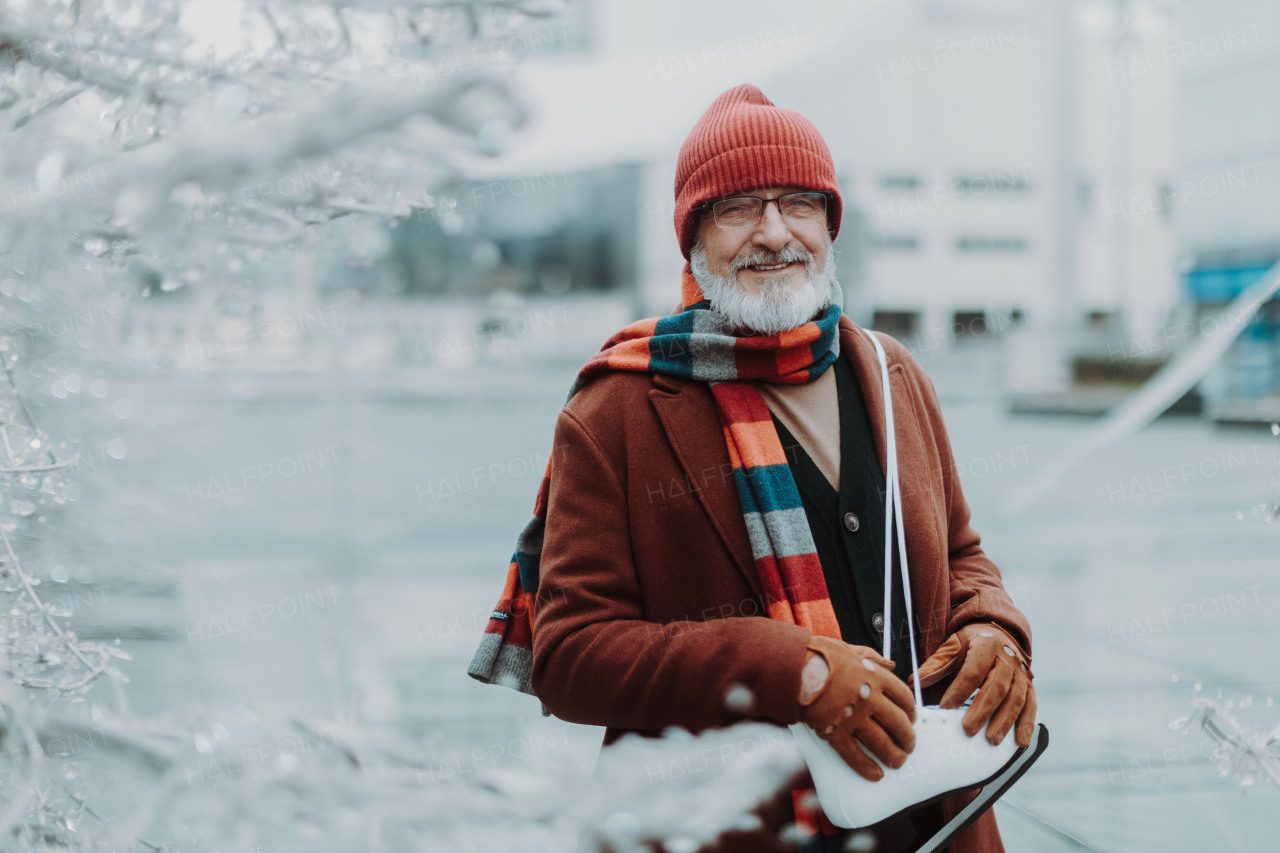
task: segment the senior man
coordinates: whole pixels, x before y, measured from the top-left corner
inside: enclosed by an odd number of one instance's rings
[[[684,257],[680,308],[668,316],[639,321],[618,332],[582,367],[557,421],[553,449],[530,524],[521,533],[504,590],[469,673],[535,694],[549,712],[567,721],[605,726],[604,747],[630,731],[652,736],[671,725],[697,732],[747,719],[812,725],[865,779],[884,775],[868,753],[897,768],[914,746],[909,634],[900,579],[893,586],[895,624],[884,625],[885,430],[880,371],[873,345],[843,313],[832,248],[843,210],[831,155],[816,128],[800,114],[774,106],[755,86],[740,85],[717,97],[680,148],[675,185],[675,230]],[[921,684],[944,707],[957,707],[978,689],[963,726],[997,744],[1013,728],[1019,746],[1029,744],[1036,714],[1028,621],[1012,602],[972,526],[933,385],[905,347],[876,332],[888,356]],[[801,781],[760,810],[763,829],[722,835],[717,851],[797,849],[776,834],[794,820],[805,851],[842,850],[851,835],[826,821]],[[911,850],[968,801],[959,796],[868,829],[878,851]],[[988,811],[949,846],[954,853],[1003,850],[993,814]],[[877,653],[889,630],[892,660]]]

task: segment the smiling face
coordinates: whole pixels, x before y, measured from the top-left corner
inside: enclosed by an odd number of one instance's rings
[[[807,323],[829,300],[834,271],[831,261],[831,243],[825,218],[799,220],[782,217],[777,204],[766,204],[756,225],[731,230],[718,227],[708,209],[702,212],[697,231],[697,242],[690,256],[692,272],[712,307],[732,323],[762,334],[773,334]],[[767,188],[742,194],[770,200],[805,187],[788,186]]]
[[[703,211],[697,232],[697,241],[706,250],[708,270],[715,275],[736,277],[739,285],[756,294],[767,283],[799,289],[805,284],[806,276],[803,260],[787,260],[797,253],[812,255],[815,266],[820,269],[825,265],[829,240],[826,219],[793,220],[782,216],[777,204],[766,204],[756,225],[732,230],[718,227],[709,211]],[[804,191],[804,187],[789,186],[768,188],[740,194],[771,200],[788,193]]]

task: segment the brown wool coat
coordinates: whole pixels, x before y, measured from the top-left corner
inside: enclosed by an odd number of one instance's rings
[[[547,709],[562,720],[606,727],[605,747],[629,731],[651,735],[670,725],[696,732],[751,718],[786,725],[799,721],[797,699],[809,628],[767,618],[716,407],[707,383],[653,374],[619,371],[603,375],[578,392],[558,416],[553,447],[546,530],[533,623],[532,686]],[[936,394],[929,378],[902,344],[878,332],[889,360],[914,611],[927,657],[964,624],[989,621],[1001,625],[1031,654],[1030,626],[1003,588],[999,570],[983,552],[962,492]],[[840,318],[840,354],[849,360],[865,398],[882,471],[886,460],[880,371],[873,347],[846,315]],[[993,853],[1003,848],[990,810],[951,846],[953,853]],[[748,687],[755,702],[747,715],[725,707],[724,697],[735,684]],[[723,851],[775,849],[758,841],[745,840]],[[783,796],[784,819],[794,817]],[[957,806],[954,798],[946,803],[948,817]]]

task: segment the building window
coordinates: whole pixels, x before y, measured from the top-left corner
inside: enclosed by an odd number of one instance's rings
[[[1172,184],[1166,183],[1162,183],[1159,187],[1161,202],[1161,213],[1162,217],[1166,222],[1172,220],[1172,208],[1176,190]]]
[[[919,313],[908,311],[894,311],[876,310],[873,315],[872,324],[872,329],[884,332],[896,338],[901,339],[914,335],[919,325]]]
[[[998,193],[1023,192],[1029,190],[1029,182],[1024,171],[1016,168],[1006,171],[999,170],[986,173],[975,173],[959,176],[952,182],[958,193],[976,196],[981,196]]]
[[[1023,237],[1009,236],[974,236],[969,235],[958,237],[955,242],[956,250],[964,252],[975,251],[998,252],[1024,252],[1027,248],[1027,242]]]
[[[920,240],[915,234],[875,234],[871,236],[872,245],[877,249],[899,251],[918,251],[920,247]]]
[[[953,323],[952,328],[957,338],[968,336],[981,336],[987,333],[986,313],[982,311],[955,311],[953,315]]]
[[[919,189],[922,183],[919,176],[912,174],[887,173],[882,175],[878,178],[879,186],[883,189],[897,191],[915,191]]]

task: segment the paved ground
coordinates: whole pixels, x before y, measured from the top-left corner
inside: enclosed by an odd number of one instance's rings
[[[119,379],[113,395],[131,398],[134,413],[124,421],[52,406],[40,415],[56,430],[79,417],[94,425],[81,448],[123,436],[130,452],[85,468],[82,498],[67,516],[69,527],[103,543],[93,588],[108,592],[78,609],[81,624],[130,636],[130,702],[142,713],[255,699],[333,717],[385,723],[434,740],[443,749],[440,773],[467,773],[481,760],[517,764],[553,750],[591,767],[602,730],[540,717],[536,700],[466,678],[464,669],[498,591],[515,535],[530,511],[555,419],[574,369],[566,364],[489,373],[473,364],[471,378],[398,394],[362,382],[288,383],[236,393],[216,381],[202,389]],[[1280,441],[1263,431],[1219,431],[1195,420],[1163,420],[1133,437],[1096,452],[1034,507],[1010,518],[997,515],[1000,500],[1078,437],[1092,421],[1005,415],[991,392],[1000,366],[992,350],[925,358],[938,385],[976,526],[1033,628],[1040,717],[1052,730],[1051,750],[996,810],[1010,851],[1270,850],[1280,792],[1270,784],[1248,792],[1215,775],[1205,735],[1173,732],[1168,723],[1187,710],[1193,684],[1253,703],[1242,716],[1268,727],[1280,721],[1270,698],[1280,693],[1280,525],[1250,518],[1251,507],[1269,499]]]

